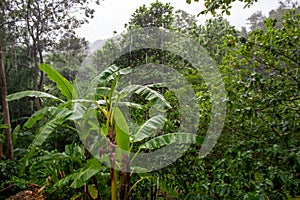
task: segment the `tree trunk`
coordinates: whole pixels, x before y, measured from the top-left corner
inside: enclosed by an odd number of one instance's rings
[[[42,51],[43,51],[41,46],[40,45],[38,40],[38,49],[40,64],[43,64],[44,62],[43,55]],[[40,77],[39,90],[42,91],[43,89],[44,80],[44,76],[45,76],[43,71],[40,71]]]
[[[4,156],[3,151],[2,140],[0,137],[0,161]]]
[[[111,193],[111,200],[117,200],[117,191],[116,174],[115,166],[116,162],[116,143],[115,139],[116,135],[114,129],[115,128],[111,125],[108,132],[107,137],[109,140],[108,148],[109,150],[110,169],[110,175]]]
[[[124,154],[125,155],[122,155],[121,167],[120,178],[120,190],[119,194],[120,196],[120,200],[128,200],[129,198],[128,194],[130,189],[130,160],[128,155]]]
[[[9,108],[8,103],[6,99],[7,93],[7,89],[5,71],[2,56],[2,45],[0,42],[0,81],[2,96],[3,113],[4,119],[4,124],[7,124],[8,126],[5,130],[5,142],[6,158],[11,159],[13,159],[13,148],[11,134],[11,126],[10,121]]]
[[[38,65],[37,54],[37,50],[36,52],[35,46],[33,51],[34,67],[33,79],[34,83],[34,90],[39,91],[40,91],[38,80],[39,70],[40,72]],[[40,110],[41,108],[41,103],[39,98],[35,98],[35,102],[36,110]]]

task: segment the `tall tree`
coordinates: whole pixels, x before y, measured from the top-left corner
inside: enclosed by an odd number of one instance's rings
[[[225,12],[227,13],[225,14],[230,14],[230,8],[232,8],[231,4],[236,0],[202,0],[201,2],[203,2],[206,9],[200,12],[199,14],[205,14],[209,12],[210,12],[213,14],[215,14],[217,10],[221,10],[223,14]],[[243,7],[248,7],[253,4],[253,3],[259,1],[257,0],[238,0],[246,5]],[[186,3],[190,4],[193,1],[191,0],[186,0]],[[195,2],[199,2],[199,1],[200,0],[194,0]]]
[[[194,30],[195,39],[197,39],[200,45],[202,45],[209,53],[211,57],[215,59],[219,65],[222,61],[223,56],[226,54],[226,49],[223,48],[224,38],[229,35],[237,35],[237,33],[234,27],[230,25],[230,23],[225,19],[221,16],[217,16],[206,21],[205,25],[197,27],[195,31]]]
[[[196,22],[197,22],[194,15],[192,15],[183,10],[176,10],[174,13],[174,21],[173,25],[175,30],[179,30],[180,32],[184,34],[188,34],[191,30],[192,29],[196,26]]]
[[[52,50],[45,56],[45,59],[46,63],[50,63],[53,67],[54,65],[58,71],[65,77],[70,81],[73,81],[75,78],[79,68],[86,57],[88,48],[88,43],[84,38],[80,38],[75,35],[76,34],[71,33],[67,33],[62,36],[62,37],[54,46]]]
[[[7,89],[5,71],[4,66],[2,58],[2,49],[1,40],[0,42],[0,79],[1,91],[2,103],[3,109],[4,123],[7,127],[5,129],[5,141],[6,157],[9,159],[13,159],[13,148],[11,136],[11,125],[10,120],[9,107],[8,103],[6,99],[7,93]]]
[[[44,53],[51,47],[52,47],[61,35],[66,32],[74,32],[74,29],[80,26],[93,16],[94,10],[87,5],[91,2],[95,2],[92,0],[88,1],[84,0],[76,0],[64,1],[56,0],[52,1],[44,0],[17,0],[12,2],[11,2],[15,12],[10,12],[10,17],[18,19],[18,29],[20,36],[20,42],[26,45],[30,51],[33,61],[33,77],[34,89],[38,91],[42,91],[44,80],[44,73],[39,70],[38,66],[40,63],[44,63]],[[36,98],[36,109],[41,109],[41,102]],[[74,14],[80,12],[84,12],[86,16],[81,18]],[[98,0],[94,1],[99,4]]]
[[[250,31],[252,31],[258,29],[258,28],[263,30],[266,31],[265,24],[264,26],[264,21],[266,18],[267,17],[263,15],[262,11],[258,11],[256,12],[250,16],[247,20],[250,27],[249,26]]]
[[[10,23],[10,21],[7,21],[5,17],[6,15],[6,11],[9,5],[2,1],[0,1],[0,31],[1,35],[0,42],[0,77],[1,95],[3,111],[4,121],[5,126],[6,124],[5,131],[5,148],[6,158],[11,159],[13,159],[13,148],[11,134],[11,126],[10,119],[9,106],[7,100],[6,101],[7,91],[6,76],[4,66],[2,51],[2,41],[5,39],[4,34],[5,36],[5,31],[4,26]],[[2,149],[2,144],[1,147]]]
[[[276,9],[270,11],[269,14],[269,18],[275,19],[277,20],[276,27],[278,29],[283,27],[284,17],[286,13],[293,9],[295,9],[296,13],[300,14],[300,4],[296,1],[288,0],[284,0],[286,1],[280,1],[280,6]]]
[[[158,1],[151,4],[149,8],[144,5],[139,7],[132,15],[130,20],[129,21],[129,25],[125,24],[125,27],[129,26],[129,30],[130,28],[139,27],[161,27],[170,29],[172,26],[174,20],[173,13],[173,7],[168,3],[164,4]]]

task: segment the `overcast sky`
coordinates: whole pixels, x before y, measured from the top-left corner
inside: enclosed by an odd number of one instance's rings
[[[140,6],[144,4],[147,5],[151,5],[149,4],[156,1],[154,0],[105,0],[101,2],[100,6],[94,6],[95,11],[94,18],[90,20],[89,24],[84,24],[81,28],[77,30],[78,36],[85,37],[88,41],[93,42],[99,39],[105,39],[113,37],[113,31],[117,31],[117,33],[121,33],[124,29],[124,24],[127,23],[133,12]],[[267,16],[269,11],[278,7],[279,5],[278,0],[259,0],[255,3],[249,8],[243,9],[243,4],[239,2],[232,3],[233,7],[231,10],[231,15],[225,17],[230,21],[231,25],[233,25],[240,29],[240,27],[246,25],[246,19],[252,15],[255,11],[261,11]],[[191,14],[197,15],[201,11],[204,9],[201,2],[194,2],[190,4],[185,3],[185,0],[159,0],[164,3],[170,2],[175,10],[181,9]],[[204,24],[205,20],[211,16],[206,16],[200,15],[197,19],[199,22],[199,24]]]

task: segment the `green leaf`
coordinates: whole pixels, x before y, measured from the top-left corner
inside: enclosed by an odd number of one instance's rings
[[[11,135],[12,137],[12,141],[13,145],[15,145],[17,140],[17,134],[20,132],[21,126],[20,124],[16,126]]]
[[[64,101],[50,94],[44,92],[36,91],[21,91],[23,92],[19,92],[12,94],[11,94],[6,97],[7,101],[19,100],[20,99],[26,97],[30,97],[45,98],[49,98],[61,101],[61,102],[65,102]]]
[[[59,125],[63,124],[66,120],[66,119],[70,114],[71,113],[67,112],[66,111],[65,116],[58,117],[53,119],[48,122],[40,129],[38,134],[35,137],[33,141],[30,145],[29,149],[30,149],[23,159],[24,161],[24,163],[20,171],[20,175],[22,175],[24,171],[26,166],[28,166],[30,158],[31,158],[35,151],[36,147],[42,145],[43,143],[48,137]]]
[[[54,82],[55,82],[57,86],[60,90],[63,95],[67,97],[68,100],[71,100],[74,96],[76,99],[77,95],[72,84],[57,71],[49,65],[47,64],[40,64],[39,67],[43,72],[47,74],[49,79]]]
[[[33,147],[39,146],[43,144],[44,141],[48,138],[49,134],[53,132],[55,129],[57,127],[63,123],[64,121],[65,123],[65,118],[59,117],[61,118],[55,118],[52,120],[46,123],[45,126],[43,126],[39,132],[39,133],[34,139],[31,145]]]
[[[139,147],[139,148],[144,149],[150,149],[148,150],[158,149],[166,145],[169,145],[174,143],[179,144],[186,144],[190,143],[195,144],[200,144],[200,146],[203,142],[204,138],[191,133],[183,133],[177,132],[179,133],[172,133],[159,136],[148,141]]]
[[[138,109],[144,108],[143,107],[141,104],[129,102],[118,102],[118,106],[125,106]]]
[[[137,131],[137,132],[132,135],[132,141],[134,142],[138,142],[153,135],[154,132],[162,127],[166,120],[166,118],[162,115],[158,115],[156,116],[155,116],[146,121]]]
[[[90,85],[94,86],[92,87],[97,87],[98,90],[98,87],[101,91],[101,88],[107,86],[108,83],[113,80],[117,80],[117,78],[118,76],[127,74],[131,72],[131,68],[130,67],[122,69],[120,69],[115,65],[111,65],[103,71],[97,76],[92,80]],[[106,93],[108,92],[106,91],[105,91]]]
[[[70,200],[74,200],[78,199],[83,196],[83,193],[81,192],[77,193],[75,193],[71,198]]]
[[[170,194],[175,198],[178,198],[178,196],[177,192],[170,187],[166,182],[160,179],[159,181],[155,181],[157,182],[159,187],[164,191],[169,193]],[[154,182],[155,180],[154,178],[153,182],[156,183]]]
[[[122,69],[121,69],[115,65],[112,65],[106,69],[98,76],[97,77],[97,81],[104,82],[108,82],[115,79],[118,75],[125,75],[131,72],[131,68],[129,67]]]
[[[116,140],[118,147],[126,151],[128,151],[130,146],[130,143],[129,138],[130,140],[129,132],[129,128],[127,124],[126,120],[120,109],[117,106],[114,110],[114,117],[116,136]]]
[[[63,108],[51,107],[45,107],[37,111],[28,119],[24,125],[24,127],[29,128],[30,128],[38,121],[46,115],[51,114],[52,116],[59,117],[63,117],[67,115],[71,115],[72,113],[72,111],[68,109]]]
[[[101,165],[97,159],[93,158],[91,158],[84,167],[80,169],[75,177],[73,177],[74,179],[71,185],[72,188],[77,188],[81,187],[86,184],[87,184],[88,180],[96,174],[102,170],[106,168],[107,167],[101,166]]]
[[[129,86],[123,89],[120,93],[120,99],[121,99],[133,93],[140,94],[140,95],[145,97],[146,100],[152,101],[152,100],[159,104],[162,108],[171,108],[171,106],[169,102],[165,99],[163,95],[147,86],[139,85],[129,85]]]
[[[60,188],[70,184],[71,180],[72,182],[71,187],[74,188],[79,188],[86,184],[92,176],[93,176],[99,172],[104,170],[108,167],[104,166],[102,166],[96,158],[90,158],[84,166],[79,169],[75,172],[61,179],[56,183],[55,183],[54,187],[60,187]]]
[[[30,168],[35,170],[39,165],[43,165],[47,162],[53,162],[55,160],[56,162],[60,160],[66,161],[67,160],[71,160],[79,164],[83,163],[82,162],[82,160],[78,157],[71,155],[69,155],[64,152],[62,153],[49,153],[48,155],[44,155],[44,156],[38,158],[38,161],[33,164]]]
[[[102,72],[101,73],[99,76],[97,76],[98,81],[103,81],[105,80],[110,76],[118,71],[120,69],[115,65],[113,65],[109,67]],[[108,79],[107,81],[109,81]]]
[[[97,199],[98,197],[98,191],[96,187],[95,188],[95,184],[90,184],[92,185],[88,185],[88,191],[90,195],[93,199]]]
[[[0,124],[0,129],[5,129],[9,127],[9,125],[7,124]]]
[[[31,128],[35,123],[41,119],[48,113],[49,107],[45,107],[37,111],[28,119],[24,125],[24,127],[29,128]]]

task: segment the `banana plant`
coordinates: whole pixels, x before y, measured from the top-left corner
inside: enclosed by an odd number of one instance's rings
[[[36,175],[39,171],[42,177],[45,173],[48,177],[44,181],[43,186],[41,190],[47,190],[49,194],[54,194],[58,191],[62,190],[65,192],[69,189],[74,190],[70,193],[74,196],[70,197],[76,199],[79,197],[87,195],[88,192],[92,199],[97,199],[99,195],[99,191],[97,187],[97,182],[93,177],[97,174],[101,172],[102,176],[107,168],[107,166],[101,164],[96,158],[92,157],[88,159],[85,154],[85,150],[83,145],[72,144],[72,145],[65,145],[65,151],[61,153],[59,152],[45,152],[45,154],[37,159],[29,168],[29,172]],[[77,190],[81,188],[84,190],[84,194]]]
[[[175,143],[179,144],[188,143],[202,144],[203,138],[194,134],[186,133],[171,133],[155,136],[157,130],[163,126],[167,119],[164,115],[158,114],[145,121],[141,126],[131,131],[120,107],[125,105],[137,108],[143,108],[141,104],[123,101],[125,98],[134,93],[143,97],[148,101],[155,101],[159,108],[172,109],[169,103],[160,93],[153,89],[153,85],[128,85],[120,91],[116,90],[119,78],[124,75],[130,73],[131,69],[127,68],[121,69],[114,65],[109,67],[93,79],[90,85],[91,91],[87,90],[87,96],[92,96],[92,98],[83,98],[79,97],[80,92],[76,90],[74,86],[59,73],[47,64],[41,64],[39,67],[57,86],[66,100],[62,99],[50,94],[39,91],[24,91],[6,96],[8,101],[17,100],[26,97],[50,98],[59,102],[59,106],[55,107],[45,107],[33,114],[23,126],[30,128],[39,120],[46,116],[52,116],[48,122],[40,129],[29,148],[28,152],[24,158],[24,164],[21,173],[23,173],[36,147],[42,145],[48,136],[59,126],[63,124],[68,120],[72,120],[81,127],[87,124],[90,129],[96,130],[97,134],[104,136],[106,142],[104,144],[108,150],[107,155],[110,165],[111,200],[118,199],[117,175],[116,168],[120,169],[119,178],[119,199],[128,199],[128,195],[130,190],[130,181],[131,163],[135,156],[130,158],[129,153],[136,144],[139,146],[136,155],[143,150],[154,150]],[[89,132],[84,129],[76,128],[82,139],[88,138]],[[79,114],[72,106],[79,102],[86,102],[80,103],[83,113]],[[99,123],[89,119],[89,113],[96,113],[99,118]],[[93,88],[97,88],[95,95]]]
[[[97,131],[106,138],[108,142],[106,143],[107,147],[110,164],[111,198],[113,200],[117,200],[117,185],[116,168],[120,169],[119,177],[120,181],[119,190],[119,199],[128,199],[130,191],[130,175],[132,171],[131,164],[138,153],[144,150],[149,150],[160,149],[161,147],[175,143],[179,144],[192,143],[202,144],[203,138],[194,134],[178,132],[179,133],[170,133],[157,136],[156,134],[158,129],[162,128],[167,119],[163,114],[157,114],[148,119],[137,128],[130,130],[128,123],[122,112],[120,107],[124,105],[139,108],[143,107],[141,104],[123,101],[128,97],[134,93],[142,97],[151,102],[155,101],[156,107],[164,110],[171,109],[169,102],[165,99],[163,95],[153,89],[153,85],[134,85],[128,84],[122,89],[117,90],[118,82],[121,76],[131,72],[130,68],[121,69],[114,65],[105,70],[92,81],[91,88],[97,88],[97,91],[103,91],[95,96],[99,99],[95,99],[95,109],[105,118],[100,124],[101,128]],[[137,145],[138,152],[131,159],[129,152]],[[97,130],[97,123],[93,124],[90,119],[88,123]],[[87,106],[84,110],[88,111],[91,106]]]
[[[55,107],[52,106],[48,107],[44,107],[33,114],[27,121],[24,125],[25,128],[32,128],[36,122],[47,116],[49,119],[39,130],[32,143],[31,143],[25,156],[23,159],[24,163],[20,171],[19,175],[23,174],[25,169],[29,164],[30,159],[35,151],[36,147],[40,146],[55,129],[71,119],[72,114],[72,110],[70,106],[70,102],[73,96],[76,96],[76,92],[72,84],[66,79],[58,72],[47,64],[42,64],[38,66],[43,72],[47,74],[49,79],[53,81],[57,86],[66,100],[60,98],[48,93],[39,91],[24,91],[8,95],[7,98],[8,101],[18,100],[26,97],[49,98],[59,102],[59,105]]]
[[[95,110],[105,118],[100,125],[101,127],[98,132],[107,139],[106,147],[108,151],[110,166],[111,199],[117,199],[117,180],[116,165],[120,166],[120,173],[119,180],[120,178],[119,197],[121,199],[127,199],[130,188],[130,161],[129,154],[132,142],[131,134],[125,118],[119,106],[124,105],[140,108],[142,107],[140,104],[122,101],[127,95],[134,93],[143,95],[148,100],[155,100],[165,107],[170,107],[169,103],[164,98],[164,97],[154,90],[149,87],[140,85],[129,85],[120,91],[117,91],[116,87],[120,76],[130,73],[130,68],[120,69],[114,65],[105,70],[93,80],[90,88],[97,88],[97,91],[102,91],[96,95],[98,99],[94,99]],[[163,120],[159,115],[147,121],[135,136],[139,136],[134,140],[144,138],[151,135],[150,131],[155,130],[160,127],[161,123]],[[87,115],[79,115],[82,120],[78,120],[78,124],[82,124],[83,130],[86,123],[91,124],[93,120],[88,120],[90,113],[90,105],[83,107],[80,108],[85,111]],[[97,130],[98,122],[95,122],[91,127],[93,127]],[[84,135],[81,139],[87,139]],[[84,130],[85,134],[90,131]]]

